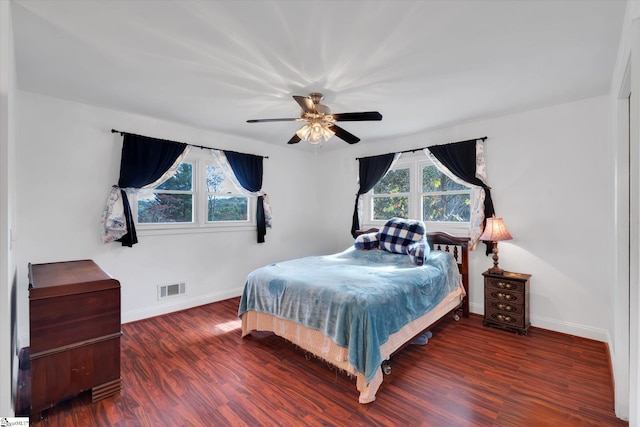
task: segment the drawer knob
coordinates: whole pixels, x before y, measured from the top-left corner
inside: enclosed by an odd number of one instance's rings
[[[498,320],[506,322],[510,322],[514,319],[511,316],[507,315],[499,314],[499,313],[495,316]]]
[[[502,299],[509,300],[513,299],[513,296],[511,294],[498,292],[496,295],[498,298]]]
[[[511,305],[503,303],[497,303],[496,307],[501,310],[509,311],[513,311],[514,309]]]
[[[512,289],[513,285],[512,284],[507,282],[508,283],[502,282],[498,282],[496,286],[502,289]]]

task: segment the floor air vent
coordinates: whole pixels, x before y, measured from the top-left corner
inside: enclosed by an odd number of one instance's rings
[[[158,300],[174,297],[185,294],[186,286],[184,282],[180,282],[182,283],[178,283],[166,285],[158,285]]]

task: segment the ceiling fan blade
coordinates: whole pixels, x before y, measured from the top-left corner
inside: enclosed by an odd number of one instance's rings
[[[302,108],[303,112],[308,113],[316,114],[318,113],[316,109],[315,105],[312,100],[308,97],[298,96],[294,95],[293,97],[300,106]]]
[[[299,118],[274,118],[272,119],[253,119],[247,120],[247,123],[270,122],[274,122],[291,121],[298,121],[301,119]]]
[[[289,144],[295,144],[301,141],[301,138],[296,134],[294,134],[292,138],[286,143]]]
[[[334,124],[333,124],[329,126],[331,130],[335,133],[335,135],[350,144],[354,144],[360,141],[360,138],[352,134],[340,127]]]
[[[347,113],[333,114],[334,121],[378,121],[382,120],[382,116],[379,112],[375,111],[368,112],[359,112]]]

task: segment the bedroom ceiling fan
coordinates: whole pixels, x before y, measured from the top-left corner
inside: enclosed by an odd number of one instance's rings
[[[378,111],[331,114],[329,107],[320,103],[324,97],[321,93],[313,92],[307,97],[294,95],[293,97],[300,106],[302,110],[301,117],[294,118],[254,119],[246,121],[250,123],[288,121],[294,121],[305,122],[307,123],[298,130],[288,142],[288,144],[296,144],[302,140],[314,144],[320,144],[322,140],[327,141],[334,135],[342,139],[350,144],[355,144],[361,139],[335,124],[335,122],[348,121],[380,121],[383,117]]]

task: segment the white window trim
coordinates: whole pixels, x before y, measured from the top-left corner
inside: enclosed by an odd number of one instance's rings
[[[206,169],[208,165],[216,165],[215,160],[207,150],[193,150],[184,158],[183,163],[192,163],[194,180],[192,193],[194,205],[193,214],[193,223],[138,223],[138,209],[137,194],[130,195],[130,204],[138,235],[167,235],[224,232],[251,231],[255,232],[257,227],[255,216],[257,197],[236,193],[230,195],[248,198],[248,204],[247,221],[219,221],[213,222],[207,220],[207,210],[208,206],[206,182]],[[177,192],[183,194],[185,192]]]
[[[433,162],[421,152],[420,153],[404,154],[393,165],[392,169],[400,169],[409,168],[410,174],[409,211],[410,218],[422,218],[421,206],[422,196],[431,193],[422,191],[421,185],[422,181],[420,173],[423,167],[433,165]],[[469,222],[424,221],[426,227],[429,232],[436,231],[442,231],[460,237],[469,237]],[[362,196],[363,218],[361,228],[365,230],[371,228],[380,228],[385,224],[386,220],[372,220],[372,211],[373,189]],[[392,196],[400,196],[407,195],[407,193],[397,193]]]

